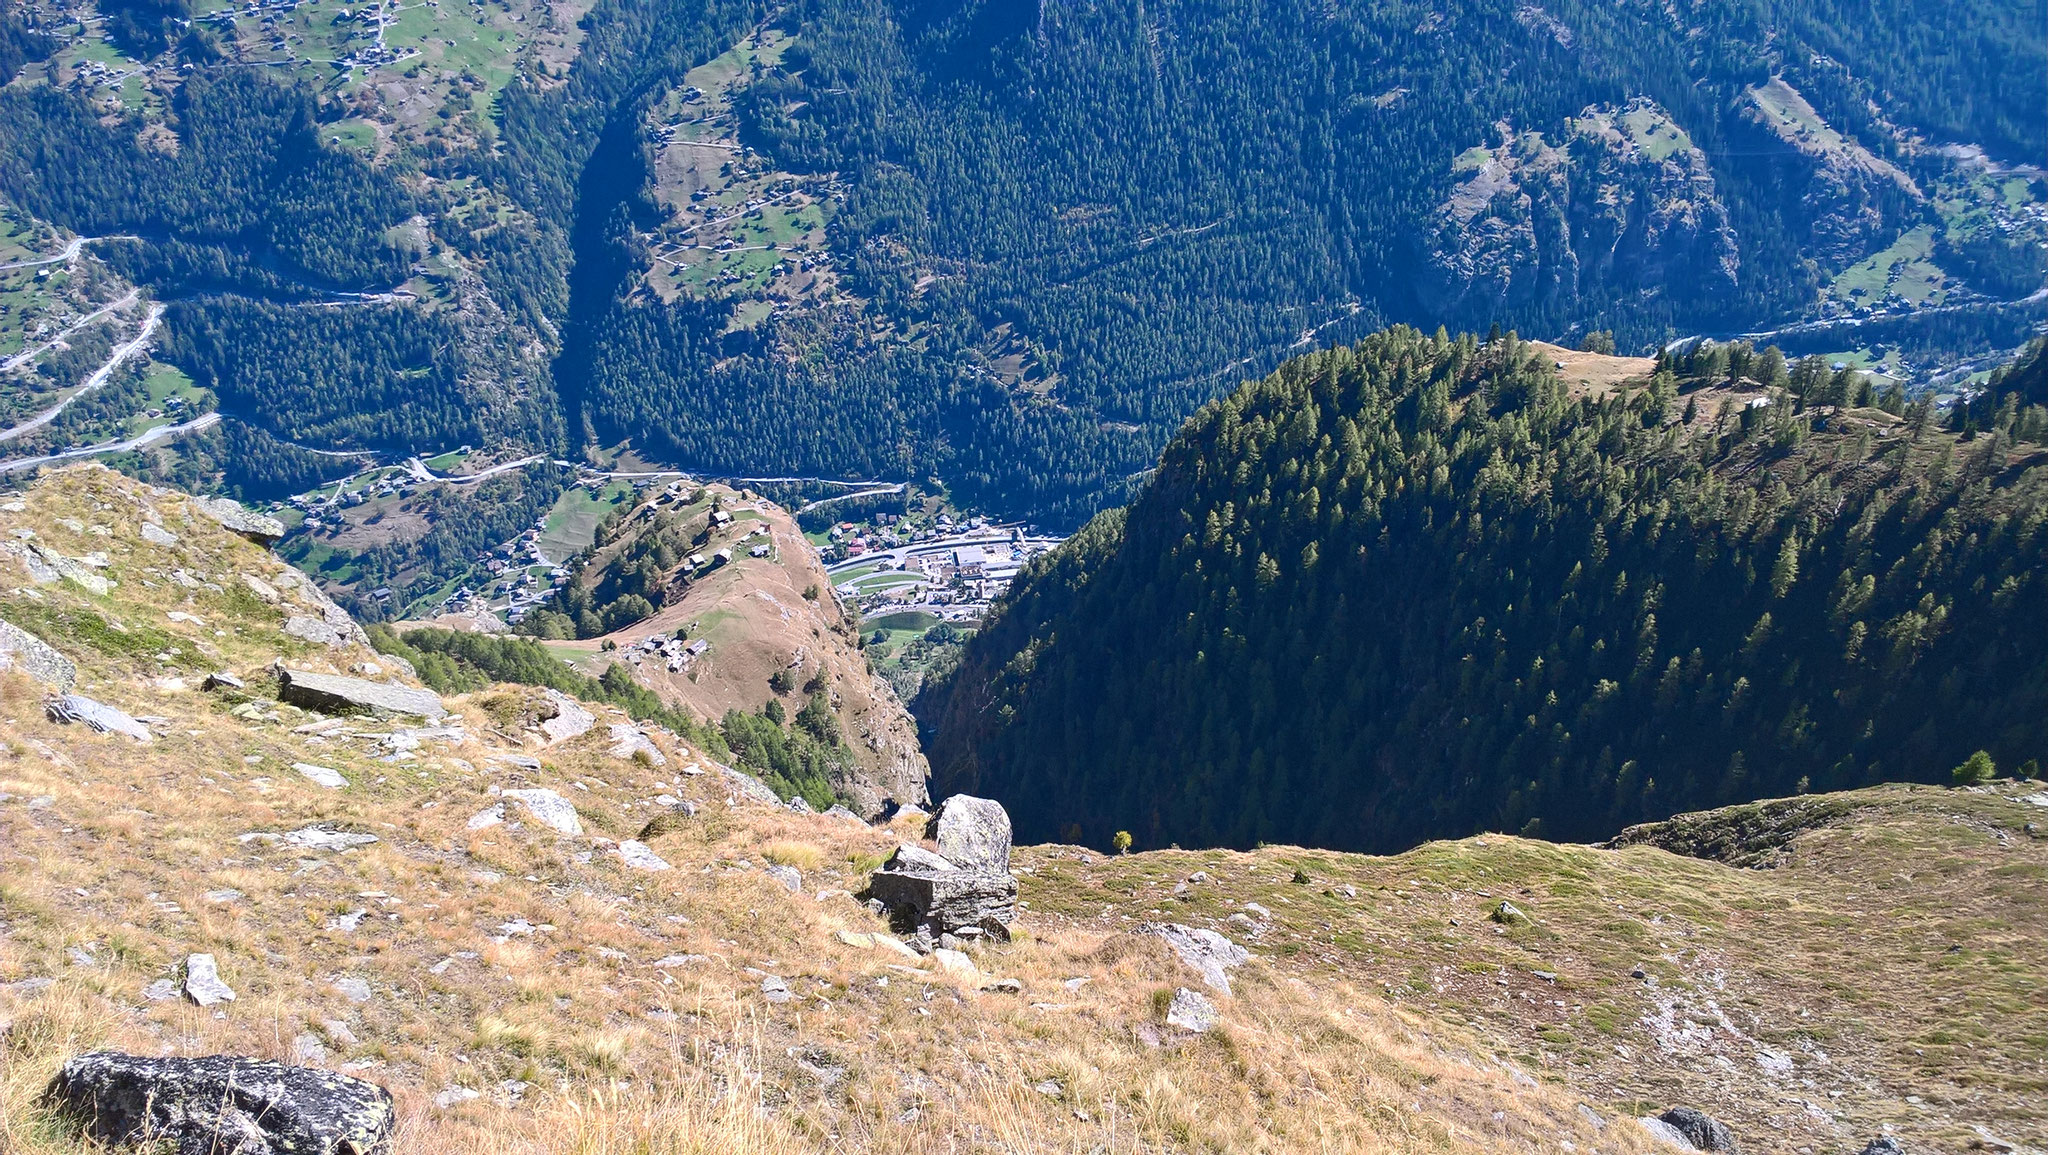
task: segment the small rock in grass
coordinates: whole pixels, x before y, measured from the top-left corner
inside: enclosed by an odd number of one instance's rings
[[[293,1037],[292,1044],[292,1060],[295,1065],[310,1066],[322,1064],[326,1061],[326,1050],[321,1038],[310,1032],[302,1032]]]
[[[771,878],[780,883],[792,893],[802,893],[802,874],[795,868],[783,865],[771,865],[765,868],[765,873]]]
[[[1165,1021],[1170,1025],[1196,1033],[1205,1032],[1213,1027],[1217,1019],[1217,1009],[1206,996],[1186,988],[1177,988],[1169,1007]]]
[[[210,1007],[236,999],[236,993],[220,979],[215,958],[209,953],[196,953],[188,956],[186,963],[186,977],[183,988],[186,997],[200,1007]]]
[[[617,849],[620,858],[626,865],[635,869],[650,871],[665,871],[671,869],[671,864],[660,857],[643,843],[633,840],[624,840],[619,843]]]
[[[341,773],[331,768],[304,762],[293,762],[292,769],[320,787],[331,789],[344,788],[348,783]]]
[[[333,981],[331,985],[333,989],[351,1001],[359,1004],[367,1002],[372,996],[372,991],[368,983],[361,979],[352,977],[345,977]]]
[[[769,974],[761,980],[760,986],[764,996],[769,1002],[778,1004],[790,1001],[794,997],[783,978]]]

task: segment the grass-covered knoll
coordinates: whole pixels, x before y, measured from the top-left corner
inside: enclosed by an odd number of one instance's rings
[[[2048,477],[2032,411],[2004,404],[1986,436],[1940,432],[1926,403],[1900,415],[1860,406],[1850,377],[1740,347],[1682,357],[1633,387],[1572,393],[1545,357],[1508,338],[1486,345],[1396,328],[1353,347],[1305,357],[1203,411],[1168,448],[1144,493],[1032,567],[969,648],[950,687],[923,700],[937,786],[1003,797],[1026,835],[1108,845],[1113,830],[1130,829],[1142,846],[1283,841],[1374,850],[1490,828],[1584,840],[1679,811],[1773,795],[1941,776],[1980,747],[2009,767],[2048,755],[2048,645],[2032,625],[2048,614]]]

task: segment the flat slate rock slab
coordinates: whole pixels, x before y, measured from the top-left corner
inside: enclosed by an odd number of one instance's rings
[[[328,713],[338,713],[363,710],[412,715],[438,720],[448,713],[439,696],[428,690],[375,682],[359,678],[286,669],[280,676],[280,698],[291,704]]]
[[[381,1086],[323,1070],[225,1055],[190,1058],[155,1058],[97,1051],[68,1060],[48,1089],[48,1098],[79,1121],[100,1142],[118,1144],[170,1143],[180,1155],[388,1155],[395,1118],[392,1096]]]

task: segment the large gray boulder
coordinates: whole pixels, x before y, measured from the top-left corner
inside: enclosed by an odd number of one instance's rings
[[[317,1069],[225,1055],[194,1058],[151,1058],[111,1052],[96,1052],[69,1059],[48,1089],[47,1096],[101,1143],[138,1145],[168,1143],[181,1155],[383,1155],[390,1150],[395,1111],[391,1094],[375,1084]]]
[[[286,533],[286,526],[278,519],[251,511],[233,499],[200,496],[191,499],[200,512],[219,523],[225,528],[257,544],[267,547],[272,545]]]
[[[1014,921],[1017,884],[1015,876],[957,871],[928,873],[884,870],[871,874],[867,895],[887,907],[893,927],[903,933],[932,938],[968,931],[1006,942],[1009,938],[1008,925]]]
[[[9,622],[0,621],[0,670],[17,669],[40,683],[61,691],[71,691],[76,681],[76,665],[39,637]]]
[[[358,678],[285,669],[280,674],[280,698],[287,703],[327,713],[372,712],[418,716],[438,720],[449,713],[437,695],[429,690],[380,683]]]
[[[1009,871],[1012,840],[1012,825],[1005,809],[996,801],[964,795],[955,795],[945,800],[937,809],[927,828],[927,835],[938,844],[938,853],[964,871],[1005,874]]]

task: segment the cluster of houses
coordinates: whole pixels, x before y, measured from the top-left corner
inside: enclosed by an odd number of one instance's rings
[[[959,533],[984,530],[988,524],[986,517],[976,516],[956,522],[949,514],[940,513],[929,523],[917,523],[898,515],[883,512],[874,515],[872,530],[851,522],[839,522],[827,531],[828,543],[821,553],[827,564],[860,557],[869,552],[934,541]]]

